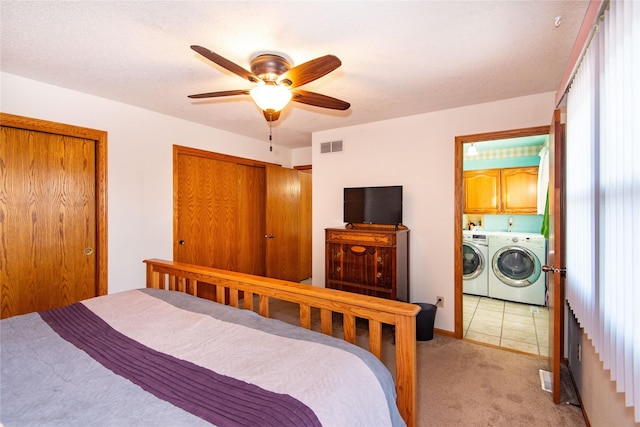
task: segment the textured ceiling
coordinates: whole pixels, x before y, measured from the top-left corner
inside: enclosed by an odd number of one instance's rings
[[[250,83],[214,64],[189,49],[190,44],[201,45],[249,70],[249,61],[259,53],[280,53],[295,65],[332,53],[342,60],[342,67],[302,88],[351,102],[349,111],[334,111],[291,102],[273,125],[274,144],[292,147],[310,146],[312,132],[537,93],[558,90],[588,1],[341,1],[254,2],[184,1],[4,1],[0,2],[1,46],[0,67],[2,71],[125,103],[262,140],[268,140],[269,125],[248,95],[195,101],[186,95],[214,91],[251,88]]]

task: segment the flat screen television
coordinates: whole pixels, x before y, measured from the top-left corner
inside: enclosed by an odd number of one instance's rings
[[[344,222],[351,224],[363,223],[364,224],[378,224],[401,225],[403,212],[403,186],[396,186],[361,187],[355,188],[344,188]]]

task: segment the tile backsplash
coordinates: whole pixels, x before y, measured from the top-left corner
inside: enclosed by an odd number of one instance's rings
[[[543,215],[518,215],[514,214],[508,215],[494,215],[490,214],[480,215],[465,214],[463,217],[463,229],[468,229],[469,222],[478,223],[479,216],[482,225],[478,228],[487,231],[507,231],[527,233],[540,233],[543,219]],[[512,219],[512,226],[509,228],[509,220]]]

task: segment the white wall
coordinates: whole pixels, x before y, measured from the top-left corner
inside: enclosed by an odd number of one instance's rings
[[[8,74],[1,73],[1,112],[107,131],[108,135],[108,273],[110,293],[144,286],[145,270],[141,260],[152,257],[172,259],[173,196],[172,189],[172,144],[180,145],[291,166],[291,150],[274,145],[274,151],[270,152],[264,141],[244,137],[124,104]]]
[[[297,148],[292,150],[292,167],[299,166],[304,166],[312,164],[312,151],[311,147],[304,147],[302,148]]]
[[[410,292],[412,302],[435,302],[436,296],[445,296],[445,307],[437,311],[435,327],[454,332],[454,223],[460,219],[454,217],[454,142],[455,136],[547,125],[551,124],[555,92],[535,95],[476,105],[350,127],[336,129],[314,133],[312,150],[313,170],[313,285],[324,286],[325,275],[324,246],[324,229],[328,227],[342,227],[342,189],[347,186],[404,185],[404,224],[410,228]],[[320,142],[344,140],[344,152],[320,154]]]

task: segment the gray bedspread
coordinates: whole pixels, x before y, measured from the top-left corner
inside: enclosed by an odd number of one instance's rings
[[[95,298],[63,308],[9,318],[0,322],[1,343],[0,422],[5,426],[193,426],[204,425],[233,426],[371,426],[404,425],[395,404],[395,390],[392,378],[385,366],[368,352],[341,340],[271,319],[265,319],[254,313],[214,303],[182,293],[150,289],[140,289]]]

